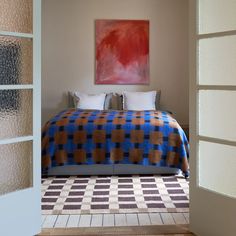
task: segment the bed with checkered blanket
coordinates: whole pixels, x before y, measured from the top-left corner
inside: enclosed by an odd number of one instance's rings
[[[50,168],[58,166],[80,165],[107,164],[105,165],[128,164],[134,164],[147,166],[166,167],[173,167],[181,169],[187,176],[189,168],[188,162],[189,150],[188,140],[183,130],[177,122],[169,113],[162,111],[117,111],[119,110],[106,111],[73,109],[68,109],[61,112],[47,122],[42,129],[42,166],[44,175]]]

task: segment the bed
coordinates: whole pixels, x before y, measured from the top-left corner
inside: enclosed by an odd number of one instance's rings
[[[189,166],[188,162],[189,152],[189,145],[185,133],[173,116],[167,112],[151,110],[143,111],[107,110],[66,109],[55,116],[44,125],[42,131],[42,170],[44,175],[89,175],[93,174],[97,175],[106,174],[130,174],[177,173],[180,169],[186,178],[189,174]]]

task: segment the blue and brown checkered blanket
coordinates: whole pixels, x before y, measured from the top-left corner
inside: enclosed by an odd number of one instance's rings
[[[45,124],[42,131],[42,166],[44,171],[51,167],[62,165],[95,164],[101,163],[104,164],[134,164],[176,167],[187,173],[189,168],[188,163],[189,144],[184,132],[175,119],[169,113],[160,111],[118,111],[116,110],[108,111],[68,109],[59,113]]]

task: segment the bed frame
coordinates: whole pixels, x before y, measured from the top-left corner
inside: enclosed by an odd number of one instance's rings
[[[174,175],[182,173],[180,172],[182,171],[177,168],[163,167],[149,166],[145,166],[136,164],[116,164],[112,165],[98,164],[95,164],[91,165],[81,165],[61,166],[53,167],[48,170],[48,176],[53,176],[58,175],[62,176],[75,175],[130,175],[151,174],[170,174]]]

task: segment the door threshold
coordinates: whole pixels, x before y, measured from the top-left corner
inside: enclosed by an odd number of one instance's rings
[[[40,236],[72,236],[77,235],[88,236],[88,235],[92,236],[113,235],[119,235],[123,236],[134,235],[145,235],[149,236],[162,235],[175,235],[181,234],[181,236],[185,235],[188,236],[192,236],[191,232],[189,230],[189,225],[157,225],[155,226],[133,226],[111,227],[93,227],[63,228],[59,228],[43,229],[41,233],[37,235]]]

